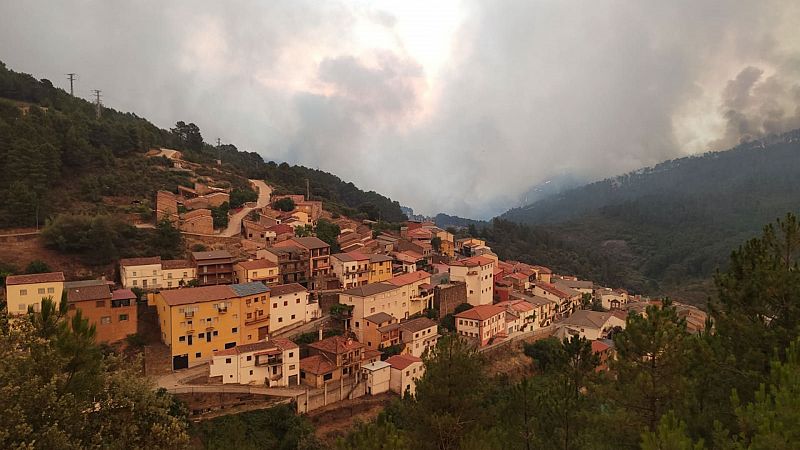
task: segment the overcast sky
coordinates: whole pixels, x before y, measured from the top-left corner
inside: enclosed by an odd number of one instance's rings
[[[465,1],[443,0],[331,1],[64,1],[0,1],[0,58],[11,68],[69,87],[64,74],[77,71],[76,94],[89,98],[91,89],[101,89],[107,106],[132,111],[166,128],[178,120],[198,123],[208,143],[218,138],[272,160],[303,164],[332,172],[368,190],[379,191],[422,213],[443,212],[484,219],[515,205],[528,187],[565,173],[589,180],[617,174],[672,158],[735,145],[740,139],[800,127],[800,2],[795,0],[545,1],[520,0]]]

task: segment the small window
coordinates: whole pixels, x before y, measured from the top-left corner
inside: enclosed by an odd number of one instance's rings
[[[232,362],[231,358],[226,358],[225,362],[227,363],[225,364],[230,364]]]
[[[289,365],[289,370],[293,370],[295,369],[295,365],[293,364],[291,365]]]
[[[278,320],[279,323],[282,323],[282,317],[279,317]]]
[[[52,294],[55,293],[55,288],[51,287],[46,289],[48,294]]]
[[[185,342],[186,338],[185,336],[180,336],[178,339],[179,342]]]
[[[45,288],[39,288],[38,290],[38,294],[45,294]]]
[[[253,370],[250,370],[249,373],[251,375],[253,375]]]
[[[101,324],[110,324],[111,322],[111,316],[103,316],[105,317],[101,317]]]
[[[283,304],[284,306],[288,306],[288,301],[284,301]]]
[[[27,294],[27,289],[21,289],[20,292],[20,296],[26,296]]]
[[[294,320],[296,316],[293,314],[292,316],[291,314],[291,319]]]
[[[300,298],[297,298],[296,300],[296,304],[300,304]]]
[[[252,356],[250,355],[249,354],[246,358],[246,361],[250,361],[252,360]]]
[[[128,321],[129,319],[129,315],[127,314],[120,314],[119,317],[119,321]]]
[[[202,355],[201,352],[197,352],[195,355],[196,358],[201,358]]]
[[[198,335],[198,339],[199,338],[201,339],[205,337],[205,333],[199,333]]]
[[[288,355],[288,357],[291,357],[289,358],[293,357],[293,352],[289,352]]]
[[[237,327],[233,327],[231,332],[235,334],[236,333],[238,332],[238,328]]]

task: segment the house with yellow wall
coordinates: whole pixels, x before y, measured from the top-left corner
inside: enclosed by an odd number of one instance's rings
[[[173,370],[186,368],[211,360],[213,352],[234,347],[241,342],[240,298],[234,290],[225,285],[210,286],[159,291],[154,297],[155,304],[157,309],[162,341],[170,348]]]
[[[392,264],[393,258],[389,256],[380,254],[371,254],[369,257],[369,270],[368,283],[374,283],[386,281],[392,278]]]
[[[270,331],[270,313],[269,309],[270,295],[270,289],[261,282],[250,282],[230,285],[230,289],[236,293],[240,306],[240,319],[239,344],[248,344],[257,342],[267,338]]]
[[[33,307],[34,311],[40,311],[42,299],[50,297],[56,303],[60,302],[63,294],[65,277],[62,272],[50,272],[50,273],[19,275],[11,275],[6,278],[6,299],[8,315],[19,315],[27,313],[29,306]]]
[[[268,259],[254,259],[256,260],[242,261],[234,265],[238,283],[260,282],[268,286],[279,284],[280,280],[278,264]]]

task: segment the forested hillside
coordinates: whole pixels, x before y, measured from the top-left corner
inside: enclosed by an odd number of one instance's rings
[[[5,201],[0,204],[0,227],[25,227],[34,225],[63,212],[76,212],[98,214],[118,212],[112,202],[100,202],[104,197],[151,198],[157,189],[175,189],[177,185],[189,181],[179,172],[154,169],[171,163],[157,159],[144,159],[144,152],[153,147],[167,147],[182,150],[185,158],[193,162],[211,163],[221,156],[223,176],[235,187],[247,188],[246,178],[263,178],[285,191],[305,192],[306,178],[310,184],[313,197],[324,201],[342,213],[367,217],[380,217],[386,220],[401,220],[403,216],[398,203],[373,192],[364,192],[328,173],[286,164],[266,163],[257,153],[238,152],[233,145],[218,149],[204,142],[199,128],[191,123],[178,122],[174,128],[166,131],[131,113],[123,113],[103,106],[99,120],[93,104],[70,95],[47,80],[37,80],[30,75],[13,72],[0,62],[0,174],[0,195]]]
[[[504,214],[483,232],[501,257],[528,259],[608,284],[626,286],[639,292],[678,294],[701,302],[706,297],[704,284],[718,267],[724,267],[731,248],[759,232],[761,225],[785,214],[800,211],[800,129],[783,135],[741,145],[731,150],[666,162],[650,168],[594,183]]]

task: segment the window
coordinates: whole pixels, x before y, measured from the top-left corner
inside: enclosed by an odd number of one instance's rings
[[[293,357],[293,352],[289,352],[288,355],[290,358]]]
[[[173,278],[173,274],[171,272],[167,274],[167,277],[168,279],[172,279]]]
[[[43,288],[39,288],[38,290],[38,294],[45,294],[45,289]]]
[[[300,298],[297,298],[296,300],[296,304],[300,304]]]
[[[324,381],[331,380],[333,375],[331,374],[333,373],[328,373],[323,376],[323,379]]]
[[[56,290],[52,287],[48,288],[47,289],[47,293],[49,294],[53,294],[55,291]]]
[[[132,283],[133,286],[137,286],[138,281],[137,280],[133,280]]]
[[[279,317],[278,320],[279,323],[282,323],[282,317]]]
[[[133,271],[132,274],[132,276],[135,276],[133,277],[137,276],[137,272]]]
[[[283,304],[283,306],[288,306],[288,301],[284,301]]]
[[[101,317],[101,324],[110,324],[111,322],[111,316],[105,316]]]
[[[197,352],[195,355],[196,358],[201,358],[201,352]]]
[[[152,274],[155,275],[157,275],[157,270],[153,270]]]
[[[205,333],[199,333],[198,336],[198,338],[202,338],[201,339],[205,337]]]
[[[185,342],[186,338],[185,336],[181,336],[178,338],[179,342]]]
[[[218,331],[213,331],[213,336],[218,336]]]
[[[231,332],[235,334],[236,333],[238,332],[238,328],[237,327],[233,327]]]
[[[251,375],[253,375],[253,370],[250,370],[249,373]]]
[[[105,307],[105,300],[99,300],[97,301],[96,302],[96,307],[101,307],[99,308]]]
[[[246,361],[250,361],[252,360],[252,356],[250,355],[249,354],[246,358]]]
[[[277,303],[273,303],[273,308],[277,308]]]
[[[17,308],[21,311],[23,311],[27,309],[27,308],[26,304],[19,304],[19,308]]]
[[[173,285],[172,281],[168,281],[167,283],[167,287],[169,288],[173,287]]]
[[[295,314],[291,315],[291,319],[295,319],[295,315],[293,315]]]
[[[27,294],[27,289],[21,289],[20,292],[20,296],[26,296]]]
[[[188,274],[187,272],[183,272],[183,276],[185,279],[188,275]]]
[[[232,362],[231,358],[226,358],[225,362],[227,363],[225,364],[230,364]]]
[[[291,364],[293,365],[289,365],[289,370],[293,370],[295,369],[295,365]]]

